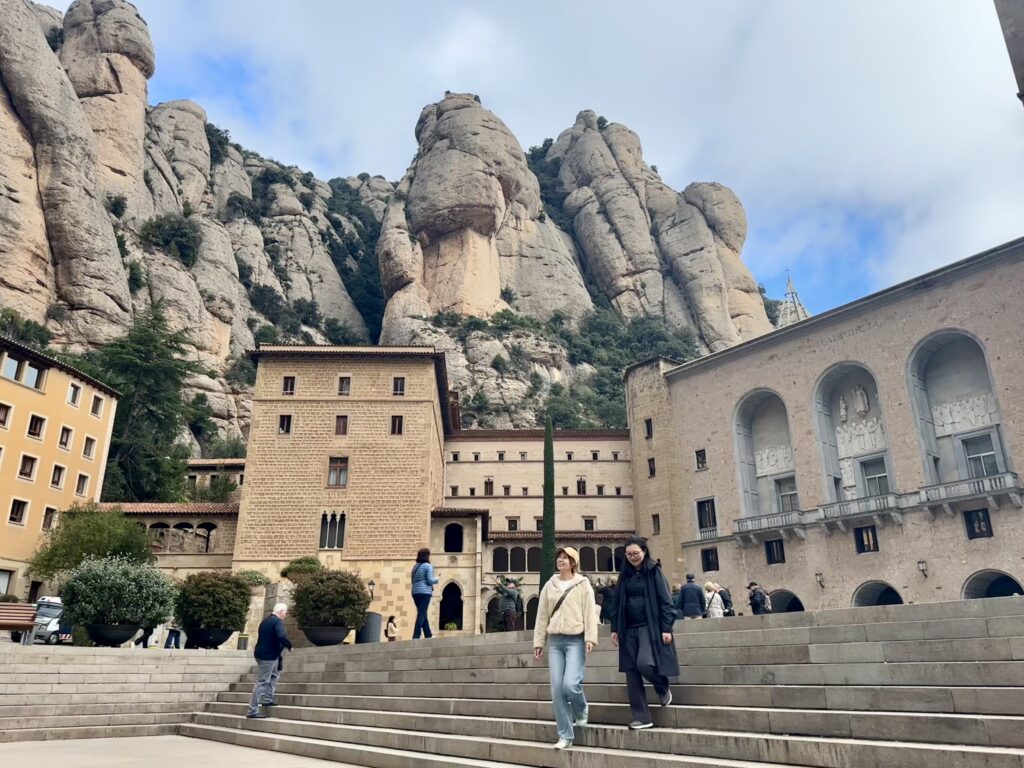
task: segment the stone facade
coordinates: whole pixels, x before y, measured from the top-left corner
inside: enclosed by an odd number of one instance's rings
[[[1024,243],[1017,241],[741,345],[678,367],[658,360],[634,366],[626,375],[633,462],[636,523],[678,582],[687,570],[731,588],[738,608],[745,609],[744,586],[755,579],[776,595],[774,607],[834,608],[885,602],[927,602],[1019,590],[1024,578],[1024,528],[1021,524],[1021,484],[1014,467],[1024,456],[1023,358],[1020,352],[1021,305],[1016,295],[1024,276]],[[650,477],[647,460],[656,461],[656,472]],[[644,434],[649,419],[653,435]]]

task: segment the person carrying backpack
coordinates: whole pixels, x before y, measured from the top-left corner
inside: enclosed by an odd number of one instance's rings
[[[757,582],[753,581],[748,584],[749,596],[749,604],[754,615],[770,614],[772,610],[771,600],[767,593],[759,586]]]

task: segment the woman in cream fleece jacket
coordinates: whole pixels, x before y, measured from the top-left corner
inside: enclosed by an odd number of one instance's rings
[[[540,595],[534,633],[534,656],[539,660],[546,644],[548,649],[552,697],[558,735],[557,749],[565,749],[572,745],[574,734],[573,726],[586,726],[588,718],[588,707],[582,688],[586,658],[597,644],[598,613],[592,586],[589,580],[578,572],[579,554],[573,547],[559,547],[556,551],[556,573],[544,586]]]

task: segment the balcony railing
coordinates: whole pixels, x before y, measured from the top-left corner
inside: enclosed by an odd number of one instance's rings
[[[898,496],[893,493],[843,501],[827,504],[821,507],[823,518],[827,520],[868,515],[895,511],[899,509]]]
[[[748,533],[766,530],[773,530],[798,526],[804,523],[803,514],[800,510],[787,512],[775,513],[753,517],[740,518],[734,521],[735,528],[737,533]]]
[[[1016,495],[1020,493],[1020,487],[1018,475],[1014,473],[1004,473],[985,477],[951,482],[927,487],[920,490],[920,501],[924,504],[939,504],[945,502],[981,497],[1012,493]]]
[[[701,541],[713,540],[719,537],[717,525],[713,527],[701,528],[699,530],[699,537]]]

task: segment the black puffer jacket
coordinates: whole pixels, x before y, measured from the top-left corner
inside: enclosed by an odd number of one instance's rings
[[[627,562],[623,567],[616,587],[615,611],[611,618],[613,632],[625,632],[628,627],[626,589],[629,580],[640,580],[643,585],[644,609],[653,658],[658,672],[668,677],[677,677],[680,673],[675,643],[662,643],[661,633],[671,633],[676,616],[676,611],[668,583],[658,562],[646,557],[638,569]],[[635,659],[629,658],[620,639],[619,648],[619,671],[623,672],[635,670]]]

